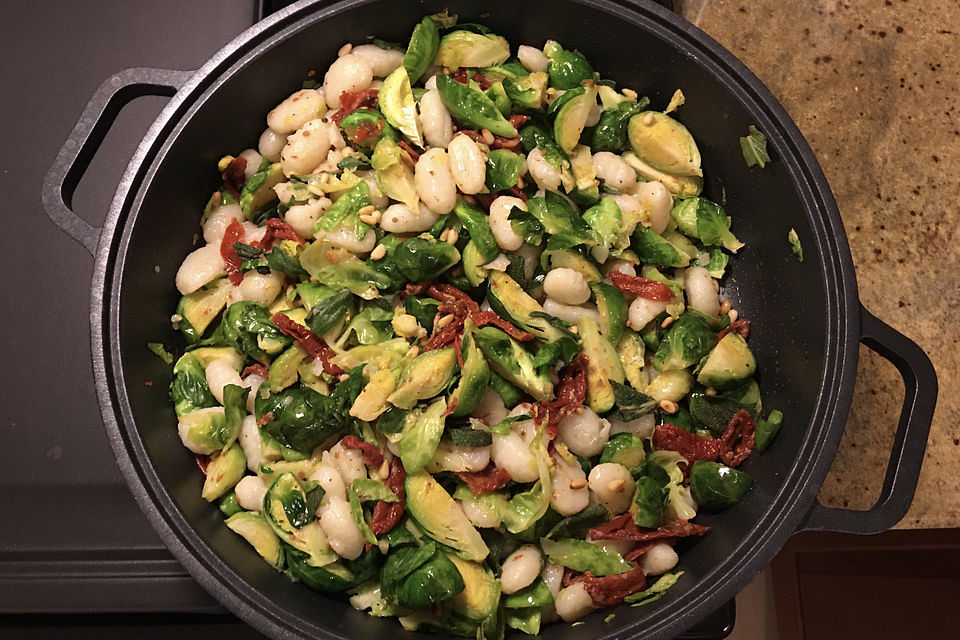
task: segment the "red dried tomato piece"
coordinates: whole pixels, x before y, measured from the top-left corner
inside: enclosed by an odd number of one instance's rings
[[[622,291],[632,293],[640,297],[651,300],[669,302],[673,300],[675,296],[672,290],[664,283],[649,279],[637,276],[632,276],[617,271],[613,271],[608,275],[613,285]]]
[[[473,196],[481,206],[485,209],[489,210],[491,203],[499,196],[495,193],[488,193],[486,194],[476,194]]]
[[[489,146],[493,149],[514,149],[522,143],[520,136],[509,138],[498,136],[494,136],[494,142]]]
[[[485,91],[490,88],[492,84],[486,77],[482,75],[478,72],[475,72],[472,77],[475,82],[480,86],[481,90]]]
[[[518,128],[530,120],[530,116],[526,115],[518,114],[514,114],[509,117],[508,120],[515,128]]]
[[[397,143],[409,156],[411,160],[414,164],[419,160],[421,154],[417,152],[414,148],[405,141],[402,140]]]
[[[729,467],[736,467],[746,459],[752,452],[755,446],[755,437],[756,425],[747,411],[740,409],[731,419],[724,433],[720,439],[720,460]]]
[[[404,504],[405,494],[404,484],[405,478],[405,472],[399,457],[394,457],[390,466],[390,473],[384,484],[399,498],[399,502],[392,502],[378,501],[373,510],[370,526],[372,532],[378,536],[391,531],[401,519],[405,510]]]
[[[268,412],[260,416],[257,422],[258,426],[263,427],[268,423],[273,420],[273,416],[272,412]]]
[[[500,317],[492,311],[480,311],[479,308],[475,311],[471,311],[469,315],[471,320],[476,327],[480,327],[490,325],[496,326],[515,339],[521,342],[531,341],[535,338],[534,334],[522,330]]]
[[[343,373],[342,369],[329,361],[335,354],[323,340],[306,327],[294,321],[282,313],[272,315],[270,320],[285,334],[294,338],[298,345],[305,350],[311,359],[320,358],[324,371],[333,376],[338,376]]]
[[[304,242],[290,225],[278,218],[269,218],[265,224],[266,232],[259,242],[257,243],[260,248],[266,251],[272,248],[272,244],[275,239],[288,240],[294,241],[300,244],[304,244]]]
[[[681,537],[704,534],[711,530],[709,526],[692,523],[686,520],[679,520],[656,529],[640,527],[634,522],[630,513],[626,513],[604,524],[590,529],[589,534],[592,540],[608,539],[631,540],[643,543]]]
[[[344,448],[353,449],[362,451],[365,464],[378,468],[382,465],[384,458],[382,453],[374,444],[360,440],[357,436],[351,435],[347,435],[339,442]]]
[[[717,334],[718,340],[729,333],[736,333],[740,335],[746,340],[750,334],[750,322],[745,319],[738,319]]]
[[[236,157],[225,167],[221,174],[226,188],[233,196],[238,198],[246,181],[245,170],[246,172],[247,159],[244,157]]]
[[[644,543],[639,544],[622,557],[626,560],[632,563],[658,543],[665,543],[672,546],[675,542],[675,539],[666,538],[662,540]]]
[[[378,120],[375,125],[367,121],[359,123],[354,132],[350,137],[350,141],[357,142],[380,135],[383,130],[383,120]]]
[[[575,412],[577,408],[584,404],[586,392],[586,372],[588,361],[586,356],[581,355],[569,365],[559,372],[560,378],[555,391],[555,399],[551,401],[541,401],[533,405],[531,411],[535,424],[540,425],[546,422],[550,437],[555,437],[559,421]]]
[[[496,467],[491,464],[484,469],[478,472],[460,472],[455,474],[465,483],[474,495],[480,495],[486,493],[490,493],[504,487],[513,479],[507,470],[501,467]]]
[[[463,68],[459,68],[456,73],[451,75],[450,77],[457,82],[466,85],[469,81],[469,77],[467,69]]]
[[[331,118],[338,126],[342,119],[354,111],[364,107],[376,107],[377,103],[378,89],[368,89],[359,91],[345,92],[341,94],[339,100],[340,104],[340,108],[336,113],[332,114]]]
[[[251,374],[266,378],[269,373],[268,368],[262,364],[258,363],[258,364],[248,366],[241,372],[241,377],[245,377]]]
[[[470,137],[474,141],[478,143],[484,143],[483,137],[481,133],[475,130],[471,129],[462,129],[458,132]]]
[[[509,194],[513,195],[513,196],[518,198],[524,202],[528,201],[528,197],[526,193],[522,191],[519,187],[515,185],[515,186],[511,187],[507,190]]]
[[[597,577],[587,571],[582,580],[585,588],[596,607],[607,607],[621,602],[626,596],[646,588],[646,581],[642,566],[638,564],[632,569],[620,574]]]
[[[653,447],[657,450],[664,450],[675,451],[679,453],[690,462],[697,460],[716,461],[720,455],[721,445],[719,440],[694,434],[672,424],[661,424],[656,427],[653,436]]]
[[[237,219],[233,219],[227,227],[222,238],[220,246],[220,252],[225,264],[225,270],[230,282],[235,286],[239,286],[243,279],[243,274],[241,270],[242,261],[238,255],[234,246],[236,242],[241,242],[244,238],[245,233],[242,225]]]

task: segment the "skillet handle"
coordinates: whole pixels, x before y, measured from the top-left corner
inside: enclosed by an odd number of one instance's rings
[[[825,507],[816,501],[798,530],[817,530],[861,534],[875,534],[891,528],[906,514],[914,495],[936,402],[938,390],[937,376],[931,361],[918,345],[875,317],[861,305],[861,342],[896,366],[904,380],[905,395],[898,426],[879,499],[868,511],[858,511]]]
[[[147,68],[132,68],[117,73],[103,82],[90,100],[60,151],[54,164],[45,177],[42,189],[42,201],[48,216],[54,223],[93,254],[97,248],[101,230],[93,227],[74,213],[71,207],[75,190],[103,140],[122,108],[138,97],[149,95],[172,97],[196,72]]]

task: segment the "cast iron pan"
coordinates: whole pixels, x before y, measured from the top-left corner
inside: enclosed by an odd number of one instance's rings
[[[47,177],[43,195],[49,217],[97,256],[90,303],[94,370],[103,417],[121,467],[136,498],[170,549],[206,589],[240,617],[273,638],[409,637],[393,619],[376,619],[288,580],[264,563],[246,543],[223,526],[218,509],[200,499],[201,476],[176,435],[176,420],[167,397],[170,369],[144,347],[150,340],[180,345],[168,318],[178,298],[172,279],[183,257],[192,249],[200,211],[219,179],[214,167],[221,154],[246,148],[264,129],[264,113],[299,86],[308,68],[325,69],[342,43],[372,35],[403,42],[420,16],[447,8],[467,19],[484,22],[515,45],[553,38],[584,53],[596,68],[650,96],[655,107],[663,108],[676,88],[683,88],[687,98],[679,116],[696,135],[703,157],[707,197],[725,200],[738,236],[749,246],[735,258],[723,292],[752,324],[751,346],[759,361],[765,406],[783,410],[787,421],[774,447],[744,464],[756,483],[741,504],[721,513],[697,516],[714,531],[682,548],[680,568],[686,573],[665,599],[641,608],[618,607],[613,621],[603,623],[606,611],[588,616],[585,628],[551,624],[541,632],[545,638],[671,638],[735,595],[766,565],[792,533],[806,528],[871,534],[887,529],[904,515],[913,495],[936,398],[936,376],[927,356],[912,342],[860,307],[849,249],[836,205],[814,156],[785,111],[757,78],[716,42],[669,11],[651,3],[602,0],[487,0],[480,9],[465,0],[410,2],[347,0],[335,3],[306,0],[281,11],[240,35],[198,71],[130,69],[107,80],[91,100]],[[869,511],[857,512],[824,508],[815,499],[843,431],[856,373],[859,341],[897,366],[905,382],[905,400],[880,499]],[[139,147],[122,180],[103,229],[93,229],[70,211],[71,194],[119,110],[134,98],[147,94],[173,97]],[[774,161],[763,170],[746,168],[737,141],[752,123],[767,135]],[[791,254],[785,234],[795,227],[806,251],[802,264]]]

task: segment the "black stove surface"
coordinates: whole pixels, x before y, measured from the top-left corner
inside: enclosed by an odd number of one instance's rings
[[[48,220],[40,203],[40,184],[82,109],[103,80],[121,69],[140,66],[193,70],[266,11],[285,3],[268,0],[167,0],[158,3],[139,0],[40,0],[0,4],[0,82],[4,117],[0,121],[7,160],[0,172],[0,191],[7,198],[1,210],[8,230],[2,260],[8,298],[17,300],[7,311],[2,347],[5,358],[0,389],[3,452],[0,459],[0,638],[167,638],[171,637],[256,638],[261,637],[228,614],[188,576],[156,536],[127,490],[102,427],[92,376],[88,318],[92,257]],[[101,224],[126,164],[144,133],[167,101],[144,96],[123,109],[75,193],[74,210],[94,226]],[[733,629],[733,603],[683,637],[688,638],[723,638]]]

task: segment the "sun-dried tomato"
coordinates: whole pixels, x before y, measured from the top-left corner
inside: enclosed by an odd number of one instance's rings
[[[373,444],[362,440],[354,435],[347,435],[341,439],[340,444],[345,448],[358,450],[362,451],[364,463],[372,467],[379,468],[382,464],[384,460],[382,452]]]
[[[752,452],[755,446],[755,437],[756,425],[747,411],[741,409],[731,418],[725,431],[720,440],[720,460],[729,467],[736,467],[746,459]]]
[[[419,160],[421,154],[416,151],[412,146],[403,140],[402,140],[397,143],[409,156],[411,160],[414,164]]]
[[[226,188],[234,197],[238,198],[246,181],[245,170],[246,172],[247,159],[244,157],[236,157],[225,167],[221,174]]]
[[[383,121],[378,119],[375,124],[366,121],[359,123],[353,133],[349,137],[350,141],[357,142],[374,137],[381,134],[383,130]]]
[[[394,457],[390,466],[390,472],[384,484],[400,499],[396,502],[378,501],[374,508],[371,519],[370,527],[373,534],[379,536],[392,530],[403,516],[405,509],[404,505],[405,493],[404,485],[405,477],[405,472],[399,457]]]
[[[483,136],[479,131],[472,129],[461,129],[457,132],[463,134],[470,138],[475,142],[479,144],[485,144]]]
[[[357,110],[364,107],[368,107],[372,108],[377,106],[378,89],[368,89],[359,91],[345,92],[341,94],[339,99],[340,105],[340,109],[331,115],[331,119],[338,125],[344,117]]]
[[[289,224],[277,218],[271,218],[266,221],[265,226],[266,230],[264,235],[258,243],[259,248],[265,251],[270,250],[275,239],[288,240],[294,241],[300,244],[304,244],[304,242]]]
[[[486,77],[482,75],[478,72],[475,72],[471,78],[480,86],[481,90],[485,91],[490,88],[492,84]]]
[[[518,128],[530,120],[530,115],[514,114],[507,118],[511,125],[512,125],[516,128]]]
[[[718,339],[722,338],[729,333],[736,333],[740,335],[746,340],[750,334],[750,322],[745,319],[739,319],[732,322],[729,326],[722,330],[717,335]]]
[[[486,493],[490,493],[506,486],[512,479],[510,473],[505,469],[501,467],[495,467],[492,463],[480,472],[460,472],[455,474],[465,483],[474,495],[480,495]]]
[[[528,198],[527,194],[521,190],[518,186],[514,185],[507,190],[509,194],[520,199],[521,201],[526,202]]]
[[[635,294],[640,297],[651,300],[669,302],[673,300],[675,295],[671,289],[664,283],[638,276],[632,276],[617,271],[613,271],[608,275],[613,285],[622,291]]]
[[[664,543],[672,546],[675,542],[675,539],[667,538],[662,540],[643,543],[640,543],[624,555],[623,558],[632,563],[658,543]]]
[[[269,373],[268,368],[262,364],[258,363],[256,364],[247,366],[241,373],[241,377],[245,377],[251,374],[266,378]]]
[[[256,424],[261,427],[265,426],[268,423],[273,420],[274,417],[272,412],[268,412],[261,415]]]
[[[506,149],[511,150],[516,148],[521,142],[520,136],[517,136],[510,138],[499,136],[494,136],[494,141],[490,146],[491,149]]]
[[[590,529],[589,534],[591,540],[609,539],[630,540],[643,543],[681,537],[706,534],[710,530],[709,526],[692,523],[686,520],[679,520],[655,529],[640,527],[634,522],[632,515],[628,512],[604,524]]]
[[[620,602],[627,596],[646,588],[646,581],[642,566],[638,563],[634,568],[624,573],[599,577],[595,576],[590,572],[585,573],[582,580],[584,587],[590,596],[595,607],[605,607],[614,605]]]
[[[473,196],[477,201],[484,209],[489,210],[491,204],[499,195],[495,193],[487,193],[485,194],[476,194]]]
[[[452,314],[453,320],[439,330],[435,328],[433,334],[422,347],[423,351],[454,346],[458,337],[462,335],[463,325],[468,317],[477,328],[488,325],[494,325],[518,341],[528,341],[536,337],[531,333],[523,331],[490,311],[481,311],[479,305],[465,293],[448,284],[430,284],[426,288],[427,295],[441,303],[437,310],[442,314]],[[412,290],[408,284],[408,292]],[[423,287],[417,290],[423,291]]]
[[[583,405],[586,395],[586,372],[588,361],[586,356],[581,355],[569,365],[559,372],[559,381],[555,390],[555,399],[551,401],[539,401],[532,406],[531,411],[535,424],[540,425],[546,423],[548,432],[551,438],[556,435],[558,422],[565,417],[572,414]]]
[[[305,326],[298,323],[282,313],[275,313],[270,319],[283,333],[294,338],[297,344],[306,351],[310,359],[320,358],[325,372],[333,376],[338,376],[343,373],[342,369],[329,361],[335,354],[324,341]]]
[[[474,325],[479,328],[488,325],[493,325],[500,329],[518,341],[523,342],[531,341],[535,338],[534,334],[522,330],[491,311],[482,311],[478,309],[470,312],[469,316]]]
[[[220,252],[225,264],[225,270],[230,282],[235,286],[239,286],[243,279],[243,274],[241,270],[242,261],[238,255],[234,245],[244,239],[244,229],[241,223],[236,219],[233,218],[225,230],[220,246]]]
[[[672,424],[666,423],[657,426],[654,432],[652,442],[655,450],[661,450],[676,451],[690,462],[697,460],[716,461],[721,453],[721,444],[719,440],[694,434]]]

